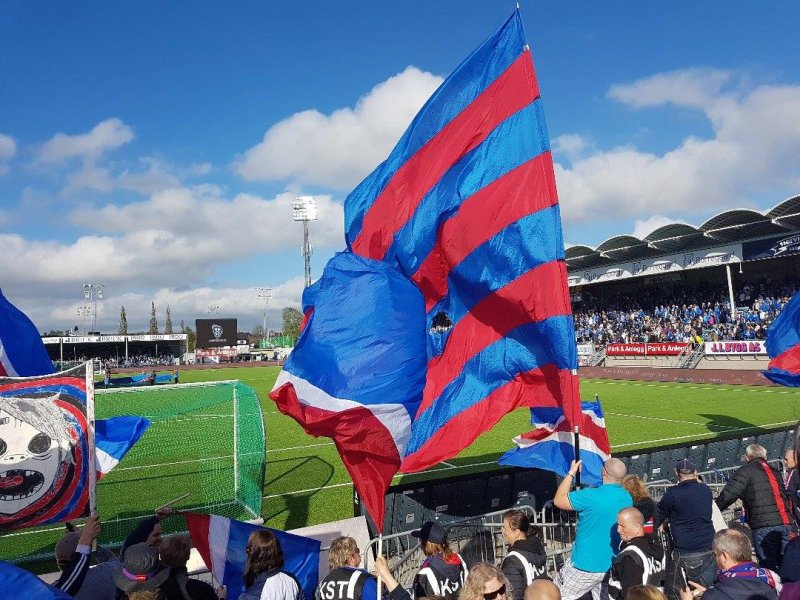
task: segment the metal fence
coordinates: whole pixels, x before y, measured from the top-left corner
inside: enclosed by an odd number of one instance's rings
[[[452,550],[459,553],[469,566],[478,562],[501,563],[508,550],[502,535],[503,510],[447,523],[439,523],[446,529]],[[571,552],[576,533],[575,513],[556,509],[549,503],[538,511],[529,506],[516,507],[526,513],[531,523],[536,525],[547,553],[547,572],[552,577],[561,567]],[[382,553],[386,556],[394,576],[403,587],[410,589],[420,565],[425,558],[420,542],[407,531],[400,533],[384,536],[382,540]],[[709,485],[716,496],[738,467],[729,467],[698,473],[705,483]],[[660,480],[646,484],[651,496],[656,502],[661,499],[668,488],[675,485],[674,481]],[[365,554],[365,567],[371,570],[378,551],[379,539],[372,539]],[[723,512],[723,517],[727,523],[737,519],[741,514],[741,503],[737,502]],[[768,461],[780,470],[781,460]]]

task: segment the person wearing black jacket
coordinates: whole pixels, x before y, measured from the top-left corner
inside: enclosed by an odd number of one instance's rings
[[[615,558],[610,571],[608,585],[609,597],[620,600],[625,598],[629,589],[637,585],[652,585],[659,588],[663,588],[666,565],[665,552],[659,541],[651,535],[647,535],[644,528],[645,518],[637,508],[625,508],[618,513],[617,530],[622,540],[619,553]]]
[[[423,524],[420,530],[413,531],[410,535],[420,538],[423,552],[427,556],[414,579],[413,590],[415,598],[435,596],[440,596],[450,599],[456,599],[469,573],[466,564],[460,555],[451,551],[448,543],[445,529],[440,525],[434,522],[428,521]]]
[[[716,501],[719,508],[723,510],[740,498],[744,506],[748,524],[753,534],[753,542],[759,565],[775,571],[779,569],[784,550],[789,541],[791,530],[791,511],[785,488],[778,471],[766,462],[767,453],[765,448],[757,444],[750,444],[746,449],[745,459],[746,463],[736,471],[720,493]]]
[[[505,543],[509,545],[509,551],[501,564],[501,569],[508,580],[514,598],[522,598],[525,590],[535,579],[546,578],[546,552],[542,541],[537,537],[535,528],[531,526],[527,516],[520,510],[509,510],[504,513],[502,531]]]
[[[800,472],[797,467],[796,456],[794,447],[786,451],[783,461],[786,469],[784,481],[794,520],[796,525],[800,525]]]

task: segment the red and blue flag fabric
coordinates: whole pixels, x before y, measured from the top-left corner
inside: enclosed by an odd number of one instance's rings
[[[800,387],[800,293],[794,295],[771,325],[767,331],[766,345],[767,353],[771,359],[767,370],[762,372],[766,377],[778,385],[794,387]]]
[[[575,341],[554,172],[538,86],[520,15],[516,13],[457,67],[422,108],[387,159],[354,190],[345,201],[345,233],[348,249],[330,261],[320,281],[303,296],[307,324],[271,395],[283,412],[293,415],[311,434],[333,436],[361,498],[380,529],[383,521],[383,497],[397,466],[406,473],[423,470],[458,454],[508,412],[519,407],[546,406],[563,410],[568,423],[576,423],[580,415]],[[375,415],[360,423],[353,415]]]
[[[32,321],[21,311],[10,302],[0,291],[0,376],[23,377],[47,374],[54,372],[53,364],[47,353],[38,331]]]
[[[235,520],[220,516],[195,513],[182,513],[186,517],[188,529],[193,543],[202,557],[207,567],[217,582],[226,586],[229,600],[237,600],[244,590],[243,576],[247,559],[246,550],[248,538],[252,532],[265,529],[261,526]],[[303,590],[307,599],[312,599],[318,583],[319,559],[321,545],[320,541],[274,529],[269,529],[275,534],[281,547],[285,563],[283,569],[295,577]]]
[[[14,378],[0,378],[0,531],[67,521],[86,516],[89,512],[89,493],[94,475],[88,467],[92,451],[88,423],[92,414],[91,395],[87,394],[87,365],[81,365],[68,371],[40,377]]]
[[[560,409],[544,408],[531,408],[531,422],[535,429],[514,439],[517,447],[506,452],[498,461],[501,465],[550,470],[564,477],[575,457],[574,438],[573,431]],[[610,458],[611,451],[603,413],[599,400],[582,402],[582,412],[579,426],[581,471],[582,481],[589,485],[600,485],[602,481],[602,471],[604,463]]]
[[[95,460],[98,480],[108,474],[122,459],[147,430],[152,423],[144,417],[124,415],[102,420],[95,420],[95,447],[96,451]]]

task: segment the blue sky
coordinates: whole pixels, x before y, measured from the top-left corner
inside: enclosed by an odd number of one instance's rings
[[[290,200],[301,193],[317,195],[322,219],[311,226],[316,277],[332,253],[343,247],[342,202],[350,189],[383,160],[425,99],[462,59],[512,13],[514,2],[427,1],[423,2],[220,2],[56,3],[12,1],[0,5],[0,220],[0,287],[45,330],[81,325],[76,314],[84,281],[107,285],[98,318],[104,331],[115,330],[123,303],[132,329],[146,328],[151,300],[155,300],[162,326],[167,303],[176,322],[204,316],[210,303],[248,329],[261,322],[262,306],[252,287],[272,286],[271,323],[277,324],[282,306],[298,306],[301,291],[300,228],[291,221]],[[800,61],[796,43],[800,12],[794,2],[625,2],[522,3],[522,14],[537,70],[553,147],[567,242],[595,245],[616,233],[647,233],[669,218],[698,224],[720,210],[742,206],[765,210],[800,191]]]

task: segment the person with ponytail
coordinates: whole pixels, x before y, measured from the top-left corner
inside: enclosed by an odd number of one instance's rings
[[[413,589],[415,598],[439,596],[452,600],[457,598],[468,574],[468,570],[466,564],[460,555],[451,551],[448,543],[445,529],[440,525],[430,521],[424,523],[420,530],[413,531],[411,535],[420,538],[423,552],[427,557],[423,562],[418,573],[415,577]]]
[[[520,510],[513,509],[504,512],[502,531],[505,543],[509,546],[509,551],[502,563],[501,569],[508,580],[513,594],[515,598],[522,598],[525,590],[535,579],[547,578],[546,571],[546,551],[535,527],[531,525],[526,514]]]

